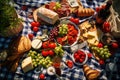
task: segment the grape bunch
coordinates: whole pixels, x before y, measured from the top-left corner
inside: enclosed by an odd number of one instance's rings
[[[46,68],[52,65],[52,62],[50,57],[48,55],[45,59],[40,53],[38,53],[35,51],[30,50],[28,54],[28,57],[29,55],[32,59],[33,66],[36,67],[39,65],[41,65]]]
[[[96,46],[92,46],[91,49],[94,53],[95,51],[95,55],[96,53],[100,58],[105,59],[109,58],[111,55],[111,53],[109,51],[108,46],[103,46],[105,47],[100,48]]]
[[[63,24],[59,26],[59,29],[58,34],[62,36],[66,34],[67,34],[68,30],[68,28],[67,24]]]
[[[55,27],[50,31],[49,40],[53,41],[56,35],[57,37],[58,34],[58,29],[60,28],[57,27]]]
[[[62,50],[62,45],[57,45],[59,46],[55,47],[54,52],[57,54],[55,55],[62,56],[63,56],[64,52],[63,48]]]

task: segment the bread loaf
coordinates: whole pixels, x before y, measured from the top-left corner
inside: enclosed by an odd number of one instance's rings
[[[18,39],[13,40],[12,44],[11,44],[9,49],[12,54],[10,55],[14,55],[15,54],[16,56],[16,53],[19,54],[23,53],[31,49],[31,41],[28,37],[24,36],[21,36],[17,38]]]
[[[55,22],[59,19],[59,15],[55,12],[46,8],[42,7],[40,7],[39,9],[38,7],[37,14],[38,18],[39,18],[44,21],[50,24],[55,24]]]
[[[82,17],[88,16],[92,16],[93,15],[95,11],[91,8],[83,8],[79,7],[77,10],[77,16]]]
[[[93,80],[97,79],[97,78],[100,74],[101,73],[97,70],[95,70],[91,68],[87,65],[86,64],[83,66],[83,70],[88,80]]]

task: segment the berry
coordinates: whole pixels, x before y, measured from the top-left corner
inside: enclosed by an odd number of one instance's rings
[[[115,49],[119,47],[117,42],[113,42],[112,44],[112,48],[116,48]]]
[[[42,72],[39,76],[40,80],[44,80],[45,78],[45,76]]]

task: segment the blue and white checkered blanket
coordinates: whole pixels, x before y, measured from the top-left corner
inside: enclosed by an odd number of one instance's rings
[[[17,12],[24,21],[23,26],[24,24],[24,27],[21,33],[19,34],[21,35],[25,35],[26,37],[29,33],[33,33],[35,35],[41,35],[42,33],[42,31],[41,30],[45,28],[50,28],[48,29],[49,31],[52,27],[51,26],[47,27],[46,25],[41,26],[38,32],[36,33],[34,33],[31,29],[30,21],[31,23],[33,20],[33,18],[29,17],[32,15],[33,9],[37,8],[44,4],[49,2],[50,1],[56,1],[54,0],[14,0],[16,4],[15,5],[16,10]],[[21,60],[20,63],[17,69],[16,73],[12,73],[8,72],[9,71],[5,68],[1,68],[0,66],[0,80],[2,80],[6,75],[7,79],[8,80],[15,80],[13,79],[18,80],[38,80],[39,74],[41,72],[35,72],[37,71],[33,70],[29,72],[24,74],[21,68]],[[63,59],[63,63],[64,67],[62,69],[62,73],[61,77],[65,79],[66,80],[85,80],[84,75],[83,69],[76,65],[71,69],[67,68],[67,67],[64,63],[64,62],[66,59],[70,59],[68,55],[64,55]],[[103,0],[81,0],[82,3],[84,7],[89,7],[94,9],[99,6],[105,1]],[[12,38],[12,37],[5,38],[5,37],[0,36],[0,50],[7,48],[8,48],[8,46]],[[87,64],[89,64],[89,66],[95,69],[97,69],[101,71],[102,73],[102,69],[101,69],[99,64],[95,59],[91,59],[87,61]],[[100,78],[98,79],[102,80],[106,80],[106,78],[104,74],[101,74]],[[24,4],[25,6],[26,4],[27,8],[28,9],[24,10],[21,9]],[[46,76],[48,76],[46,80],[50,80],[50,77],[46,74]],[[51,79],[53,80],[58,80],[55,78],[55,77]],[[47,71],[43,70],[43,73],[47,73],[45,72]]]

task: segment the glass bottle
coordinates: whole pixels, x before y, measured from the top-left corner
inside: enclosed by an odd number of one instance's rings
[[[100,10],[97,14],[96,19],[96,23],[99,24],[103,24],[105,22],[103,21],[107,21],[106,20],[110,15],[110,8],[112,4],[112,0],[111,0],[107,1],[107,2],[105,6],[105,8],[100,9]]]

